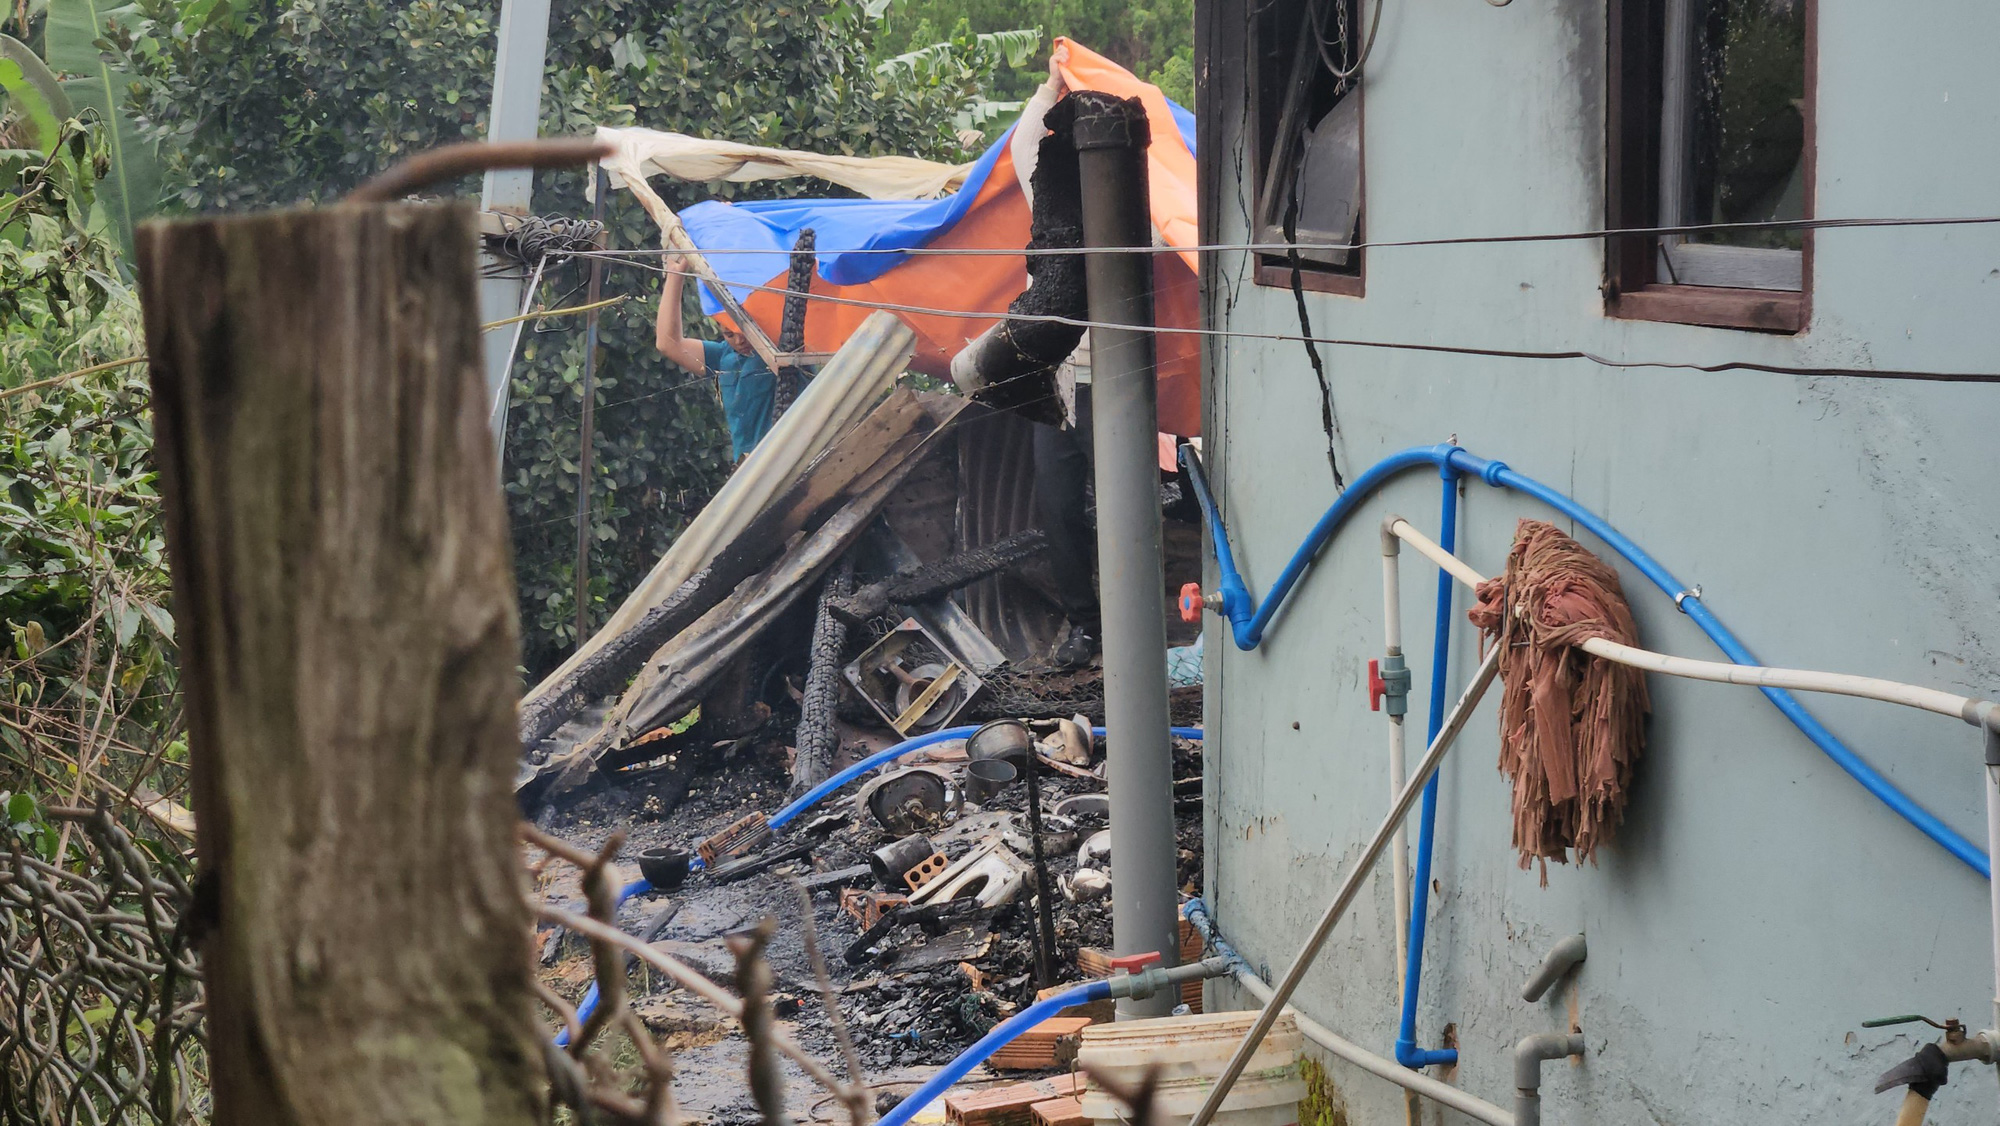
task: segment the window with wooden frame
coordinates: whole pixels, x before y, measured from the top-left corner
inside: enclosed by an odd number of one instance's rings
[[[1358,0],[1271,0],[1254,8],[1251,52],[1253,118],[1258,129],[1254,172],[1257,188],[1252,226],[1255,243],[1299,245],[1296,260],[1287,252],[1261,252],[1256,255],[1258,284],[1291,287],[1295,268],[1302,288],[1359,296],[1362,291],[1362,251],[1348,248],[1360,239],[1362,212],[1362,131],[1359,63],[1366,55]]]
[[[1607,215],[1611,229],[1709,227],[1681,234],[1615,236],[1607,240],[1606,311],[1615,316],[1783,332],[1799,332],[1809,319],[1812,233],[1797,228],[1740,226],[1806,219],[1812,214],[1814,0],[1610,0],[1610,76]]]

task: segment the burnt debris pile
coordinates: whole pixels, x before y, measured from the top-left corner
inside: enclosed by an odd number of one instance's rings
[[[776,1012],[806,1048],[834,1049],[801,919],[802,888],[811,904],[812,924],[840,1010],[871,1076],[945,1062],[1047,989],[1110,973],[1112,883],[1102,767],[1107,743],[1073,720],[989,723],[968,740],[948,740],[912,753],[771,830],[768,818],[790,789],[791,762],[782,745],[753,742],[668,755],[665,761],[626,771],[574,804],[542,810],[542,829],[588,847],[624,830],[621,883],[658,875],[620,910],[620,925],[721,982],[735,971],[726,940],[770,917],[779,927],[766,952],[774,974]],[[634,975],[635,1011],[679,1046],[683,1081],[703,1071],[705,1053],[724,1053],[735,1034],[669,983]],[[1200,890],[1201,744],[1177,739],[1174,746],[1179,875],[1186,893]],[[1074,1011],[991,1062],[995,1071],[1063,1067],[1082,1025],[1110,1014]],[[589,952],[581,939],[552,930],[542,932],[543,979],[574,1000],[590,981]],[[658,863],[706,855],[708,861],[685,874],[662,872]],[[1043,886],[1051,922],[1045,947],[1038,916]],[[712,1110],[726,1119],[731,1096],[718,1090]],[[540,889],[551,900],[575,895],[573,886]],[[1037,792],[1032,814],[1025,775],[1032,769]],[[867,753],[861,742],[843,748],[844,759]],[[977,781],[984,773],[1010,776],[994,784]],[[981,763],[1003,763],[1013,770],[978,770]],[[683,1099],[703,1102],[699,1082]]]
[[[835,358],[600,630],[523,698],[517,799],[524,813],[549,837],[592,852],[623,833],[616,858],[622,929],[720,984],[738,972],[729,940],[771,920],[772,1012],[807,1050],[836,1050],[816,960],[872,1080],[944,1062],[1048,989],[1110,974],[1112,898],[1104,707],[1090,475],[1073,441],[1049,442],[1050,427],[957,396],[867,384],[872,367]],[[739,1033],[700,1000],[638,969],[631,977],[632,1010],[674,1050],[682,1109],[726,1121],[743,1108]],[[1188,895],[1200,890],[1201,744],[1178,739],[1173,747],[1179,884]],[[1200,577],[1198,512],[1177,471],[1161,470],[1166,592]],[[989,1061],[994,1069],[1055,1069],[1096,1012],[1064,1012]],[[580,937],[546,928],[539,942],[544,983],[563,998],[581,1000],[593,984],[592,956]],[[1200,723],[1198,627],[1168,620],[1173,721]],[[577,902],[576,882],[553,878],[536,892],[549,904]],[[882,396],[866,409],[843,407],[847,394]],[[700,1075],[728,1077],[704,1093]]]

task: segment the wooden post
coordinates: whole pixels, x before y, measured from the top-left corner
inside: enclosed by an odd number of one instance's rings
[[[806,323],[808,313],[811,282],[816,269],[816,231],[806,227],[798,235],[791,253],[778,345],[781,355],[793,358],[804,352]],[[773,411],[773,419],[783,415],[796,398],[806,374],[798,365],[789,369],[776,369]]]
[[[198,932],[206,979],[215,1126],[342,1123],[521,1126],[544,1121],[545,1074],[527,959],[530,920],[509,788],[517,756],[515,591],[480,374],[473,212],[461,206],[352,205],[141,228],[138,258],[154,396],[156,450],[178,615],[198,826]]]

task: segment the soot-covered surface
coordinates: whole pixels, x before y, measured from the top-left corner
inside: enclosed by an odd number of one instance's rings
[[[812,916],[840,1006],[868,1078],[890,1092],[902,1092],[1035,997],[1033,880],[1027,891],[992,914],[984,950],[966,958],[971,975],[954,960],[910,971],[895,968],[894,954],[926,939],[919,927],[898,928],[858,967],[841,957],[861,932],[861,923],[841,908],[838,887],[812,893]],[[839,1052],[805,951],[799,893],[803,878],[867,863],[870,851],[894,839],[854,803],[859,782],[788,825],[772,846],[793,844],[824,814],[846,813],[847,822],[824,837],[807,860],[722,885],[697,872],[675,893],[637,896],[621,909],[620,925],[636,933],[671,901],[677,912],[659,936],[661,950],[727,975],[726,936],[771,917],[778,928],[767,952],[778,991],[798,1002],[781,1026],[839,1073]],[[577,845],[595,849],[619,829],[627,834],[619,856],[621,881],[637,877],[637,855],[648,847],[693,845],[752,812],[775,812],[789,797],[789,763],[783,746],[749,747],[705,758],[696,773],[675,762],[619,781],[560,812],[544,812],[540,827]],[[756,1119],[745,1079],[745,1044],[736,1028],[707,1005],[641,970],[633,975],[634,1007],[677,1056],[676,1096],[684,1113],[722,1124]],[[1103,791],[1102,780],[1068,777],[1045,769],[1040,775],[1046,856],[1052,884],[1075,874],[1079,842],[1106,825],[1102,816],[1083,816],[1067,827],[1049,812],[1062,797]],[[1013,831],[1023,860],[1033,861],[1026,843],[1025,787],[1017,781],[986,807],[971,806],[929,835],[954,860],[997,829]],[[1110,898],[1073,904],[1059,892],[1053,896],[1056,984],[1078,982],[1077,949],[1111,946]],[[589,984],[589,961],[584,943],[572,937],[545,947],[544,980],[574,1001]],[[1180,873],[1185,890],[1194,891],[1201,875],[1199,797],[1177,806]],[[807,1118],[825,1094],[788,1062],[791,1113]],[[554,880],[538,892],[553,903],[580,899],[574,871],[553,865]],[[1200,744],[1176,740],[1175,779],[1197,778],[1201,771]],[[905,766],[932,761],[950,771],[962,760],[962,745],[948,744],[904,759]],[[816,1118],[836,1120],[840,1109],[830,1101],[817,1106]],[[974,918],[969,950],[981,950],[981,915]],[[1182,784],[1177,792],[1199,795],[1199,784]],[[870,749],[858,744],[848,752],[850,762]],[[855,886],[888,890],[863,877]]]

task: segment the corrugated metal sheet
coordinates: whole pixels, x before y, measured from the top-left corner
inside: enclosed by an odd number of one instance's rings
[[[811,463],[875,406],[907,367],[914,348],[914,333],[893,314],[875,312],[813,379],[788,410],[610,619],[574,654],[525,696],[535,700],[611,639],[629,630],[744,530],[750,522],[797,483]]]
[[[957,513],[957,536],[961,550],[987,545],[1024,529],[1039,527],[1035,498],[1032,424],[1008,413],[994,412],[968,419],[958,428],[960,489]],[[986,578],[963,589],[958,599],[975,624],[1014,662],[1047,656],[1059,637],[1064,617],[1049,600],[1013,574],[1004,574]]]

